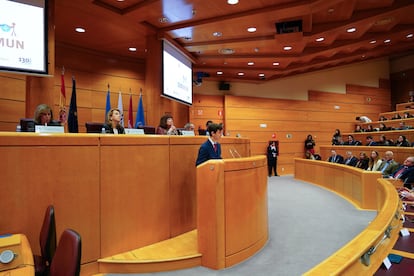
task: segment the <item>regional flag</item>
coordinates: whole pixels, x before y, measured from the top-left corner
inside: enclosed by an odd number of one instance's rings
[[[67,120],[66,111],[66,106],[65,108],[66,102],[66,94],[65,90],[64,73],[64,68],[62,69],[61,78],[61,90],[59,104],[59,120],[62,125],[64,125],[65,124]]]
[[[118,110],[120,111],[121,117],[120,125],[123,126],[124,126],[124,121],[123,110],[123,106],[122,95],[121,91],[119,91],[118,104]]]

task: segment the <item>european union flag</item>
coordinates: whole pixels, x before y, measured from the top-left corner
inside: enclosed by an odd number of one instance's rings
[[[78,133],[78,122],[77,109],[76,90],[76,82],[74,78],[72,78],[72,94],[70,104],[68,119],[68,131],[71,133]]]

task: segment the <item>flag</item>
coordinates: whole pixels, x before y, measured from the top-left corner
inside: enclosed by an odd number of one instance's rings
[[[121,118],[120,125],[123,126],[124,126],[123,108],[122,95],[121,91],[119,92],[118,103],[118,108],[121,114]]]
[[[108,88],[106,100],[106,107],[105,111],[104,122],[108,121],[107,120],[107,115],[111,108],[110,99],[110,91],[109,87],[110,87],[108,83]]]
[[[73,76],[72,81],[72,94],[70,104],[68,119],[68,129],[70,133],[78,133],[78,119],[77,110],[76,91],[76,82]]]
[[[128,128],[133,128],[133,113],[132,108],[133,110],[132,105],[132,94],[130,94],[129,104],[128,115]]]
[[[64,68],[62,69],[61,80],[61,89],[59,105],[59,121],[60,121],[62,125],[66,123],[67,119],[66,114],[66,106],[65,108],[66,102],[66,94],[65,90],[64,73]]]
[[[135,127],[137,127],[141,125],[145,125],[144,108],[143,109],[142,93],[142,89],[141,89],[139,101],[136,118]]]

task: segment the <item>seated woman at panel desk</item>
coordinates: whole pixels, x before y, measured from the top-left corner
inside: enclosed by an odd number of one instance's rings
[[[112,108],[107,114],[107,120],[105,126],[104,124],[105,132],[105,133],[114,134],[125,134],[125,130],[123,126],[120,124],[121,120],[121,115],[122,117],[120,110],[116,108]]]
[[[34,115],[34,121],[36,125],[41,125],[48,126],[46,125],[53,126],[60,126],[60,122],[54,121],[53,118],[53,113],[51,108],[46,104],[40,104],[36,107]]]

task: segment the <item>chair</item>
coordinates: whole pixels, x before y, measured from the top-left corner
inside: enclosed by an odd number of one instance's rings
[[[59,243],[52,261],[50,268],[50,276],[78,276],[80,273],[81,249],[81,238],[79,234],[75,231],[71,229],[65,229],[60,238]]]
[[[91,122],[86,122],[85,125],[87,133],[101,133],[104,126],[104,124],[103,123]]]
[[[144,133],[147,134],[155,134],[156,132],[156,128],[153,126],[138,126],[139,129],[144,129]]]
[[[55,218],[54,207],[51,205],[49,205],[46,210],[39,238],[41,252],[41,256],[37,255],[34,255],[35,275],[40,276],[47,275],[48,273],[49,267],[55,252],[56,248],[56,231]]]

